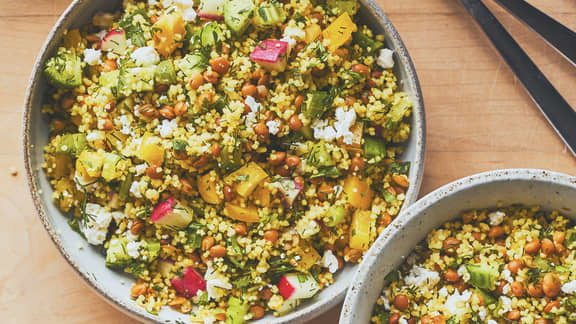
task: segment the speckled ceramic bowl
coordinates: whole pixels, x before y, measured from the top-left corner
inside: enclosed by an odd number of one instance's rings
[[[119,8],[121,0],[100,1],[75,0],[61,17],[52,31],[39,55],[31,76],[25,102],[23,124],[23,147],[25,167],[32,197],[40,218],[54,242],[65,258],[90,286],[114,306],[139,320],[160,323],[173,323],[177,320],[188,322],[188,316],[174,312],[168,306],[157,316],[145,312],[142,308],[135,306],[130,297],[130,278],[120,273],[106,268],[103,255],[96,249],[91,247],[76,233],[71,230],[66,223],[67,219],[52,203],[52,190],[41,167],[43,160],[43,147],[47,144],[49,137],[49,125],[40,112],[47,85],[41,75],[43,64],[59,44],[65,29],[83,25],[90,21],[93,14],[98,11],[111,11]],[[410,94],[414,101],[413,130],[403,159],[412,162],[409,178],[411,185],[407,193],[406,206],[415,201],[419,190],[423,168],[425,139],[425,128],[423,104],[417,76],[410,58],[399,36],[388,19],[379,7],[372,0],[361,0],[363,6],[360,13],[363,23],[367,23],[378,32],[386,35],[388,47],[395,51],[396,72],[400,82],[401,89]],[[313,301],[308,302],[284,317],[276,318],[269,315],[257,323],[296,323],[306,321],[341,302],[356,267],[348,266],[337,276],[334,284],[321,292]]]
[[[487,208],[496,206],[499,201],[506,205],[517,203],[532,205],[538,204],[545,210],[560,210],[565,216],[576,219],[576,177],[542,170],[518,169],[511,169],[482,173],[453,182],[429,194],[404,211],[379,238],[369,251],[368,255],[360,266],[348,291],[340,319],[340,324],[365,324],[369,323],[373,307],[381,293],[385,275],[403,263],[417,243],[424,239],[429,232],[446,222],[457,218],[462,211],[472,208]]]

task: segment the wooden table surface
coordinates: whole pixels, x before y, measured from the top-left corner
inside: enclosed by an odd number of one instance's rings
[[[424,93],[428,129],[425,173],[421,196],[453,180],[479,172],[501,168],[540,168],[576,174],[576,161],[542,116],[504,62],[456,0],[379,0],[402,36],[415,63]],[[0,229],[0,323],[129,323],[133,321],[103,301],[82,282],[59,254],[36,216],[24,179],[20,145],[20,122],[25,89],[34,60],[49,31],[70,0],[0,0],[0,44],[4,44],[0,56],[0,127],[5,145],[0,152],[0,219],[4,224]],[[489,5],[572,106],[576,107],[576,69],[537,36],[489,1]],[[529,0],[535,5],[570,28],[576,30],[576,0]],[[334,309],[311,323],[337,323],[339,309]]]

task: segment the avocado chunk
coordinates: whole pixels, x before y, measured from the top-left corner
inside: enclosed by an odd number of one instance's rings
[[[324,113],[329,106],[328,101],[329,97],[329,93],[325,91],[316,91],[308,93],[304,113],[305,116],[311,118],[320,118]]]
[[[342,14],[346,12],[351,16],[354,16],[357,12],[359,8],[359,2],[355,0],[326,0],[326,6],[327,8],[331,8],[333,13]]]
[[[106,266],[113,268],[122,268],[128,265],[133,259],[128,254],[126,246],[127,244],[127,239],[123,237],[120,238],[116,238],[112,239],[106,253]]]
[[[385,158],[386,154],[386,146],[383,139],[378,138],[374,137],[364,137],[364,143],[363,147],[366,158],[369,162],[373,161],[375,163],[379,163]]]
[[[208,59],[203,55],[199,52],[196,51],[186,55],[181,59],[175,62],[178,69],[183,72],[186,76],[190,77],[193,73],[201,73],[205,71],[208,65]]]
[[[360,31],[352,33],[353,41],[361,47],[365,54],[369,55],[373,55],[378,50],[384,46],[385,45],[381,42],[377,41],[372,38],[368,36],[364,33]]]
[[[237,297],[230,297],[228,301],[228,307],[226,310],[226,324],[240,324],[245,323],[244,317],[248,314],[249,306],[247,303],[243,302]]]
[[[256,26],[262,28],[272,27],[283,23],[286,19],[286,15],[282,7],[281,3],[277,2],[273,2],[269,3],[264,3],[259,6],[256,10],[254,20]]]
[[[45,66],[44,74],[50,84],[58,88],[68,89],[77,87],[82,84],[82,67],[80,58],[70,50],[65,50],[61,49],[56,55],[49,59]]]
[[[324,142],[319,142],[314,144],[309,152],[307,156],[307,162],[314,166],[318,168],[334,166],[335,163]]]
[[[176,82],[177,78],[175,68],[172,60],[166,60],[161,62],[156,66],[155,71],[154,77],[156,82],[160,84],[172,84]]]
[[[490,265],[481,263],[483,264],[467,264],[466,268],[470,274],[470,278],[469,283],[473,286],[480,289],[484,289],[493,290],[495,287],[495,283],[499,276],[498,265]]]
[[[86,135],[82,133],[78,133],[74,134],[66,134],[62,135],[60,141],[59,145],[57,149],[59,153],[67,154],[73,156],[77,156],[87,147],[87,142]]]
[[[229,29],[233,32],[233,34],[238,36],[242,35],[250,24],[251,19],[253,15],[254,9],[254,4],[252,0],[230,0],[225,2],[223,9],[224,20]]]

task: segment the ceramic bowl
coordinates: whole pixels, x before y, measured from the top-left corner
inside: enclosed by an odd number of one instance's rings
[[[340,319],[340,324],[366,324],[370,322],[372,310],[383,288],[384,276],[402,264],[415,246],[430,232],[448,221],[455,220],[465,209],[494,207],[499,203],[506,205],[517,203],[528,205],[539,205],[546,210],[560,210],[562,214],[576,220],[576,177],[542,170],[518,169],[511,169],[482,173],[453,182],[429,194],[407,209],[379,237],[360,266],[348,291]]]
[[[54,52],[61,40],[65,29],[84,25],[91,20],[92,15],[98,11],[112,11],[120,8],[121,0],[101,1],[75,0],[56,23],[39,55],[31,76],[25,102],[23,124],[23,149],[25,166],[31,194],[41,220],[52,239],[64,257],[89,285],[114,306],[142,321],[162,323],[179,321],[188,322],[187,316],[174,312],[168,306],[157,316],[147,313],[130,299],[130,278],[105,267],[103,255],[96,249],[90,246],[76,233],[72,231],[66,223],[67,219],[52,203],[52,190],[41,167],[43,160],[43,147],[47,144],[49,137],[49,125],[41,113],[42,100],[48,87],[41,75],[44,62]],[[395,71],[400,81],[400,88],[412,97],[414,104],[412,131],[403,159],[412,162],[409,178],[411,185],[406,196],[406,207],[415,201],[420,187],[424,159],[425,129],[423,103],[417,76],[410,58],[399,36],[388,19],[379,7],[372,0],[361,0],[363,5],[360,13],[362,21],[386,36],[386,46],[394,50],[396,65]],[[347,267],[337,275],[334,284],[321,292],[314,300],[303,304],[299,308],[285,316],[277,318],[267,316],[258,322],[265,323],[295,323],[307,320],[329,309],[342,301],[355,269],[352,265]]]

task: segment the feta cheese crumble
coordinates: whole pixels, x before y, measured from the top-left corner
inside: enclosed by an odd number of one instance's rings
[[[470,298],[472,296],[472,292],[468,290],[464,291],[461,295],[458,290],[455,290],[454,293],[447,298],[445,305],[447,312],[449,315],[460,317],[467,313],[468,304],[467,302]]]
[[[279,121],[275,120],[271,120],[271,121],[266,122],[266,127],[267,125],[270,134],[275,135],[280,131],[280,127],[281,125]]]
[[[84,50],[84,62],[91,66],[99,64],[101,62],[100,58],[101,56],[101,52],[102,51],[89,48],[88,48]]]
[[[495,226],[499,225],[503,222],[505,215],[506,214],[500,211],[496,211],[489,214],[488,213],[489,222],[491,226]]]
[[[404,279],[406,285],[411,286],[413,285],[421,289],[430,289],[436,285],[440,281],[440,277],[438,273],[427,269],[416,264],[410,271],[408,275]]]
[[[576,293],[576,280],[572,280],[572,281],[565,283],[561,288],[562,292],[566,293],[567,294],[572,294]]]
[[[159,132],[161,137],[166,138],[171,137],[178,126],[177,122],[175,119],[169,120],[164,119],[160,125],[159,124],[157,128]]]
[[[156,64],[160,61],[160,56],[152,46],[148,46],[146,47],[142,47],[137,49],[132,53],[130,57],[134,60],[137,65],[142,66],[150,66]]]
[[[197,16],[197,14],[193,7],[194,5],[194,1],[192,0],[172,0],[172,4],[176,10],[180,12],[182,16],[185,21],[190,22],[195,20]]]
[[[106,237],[109,225],[112,219],[112,215],[109,211],[108,213],[105,208],[97,204],[91,203],[86,203],[85,211],[88,216],[89,221],[85,225],[84,222],[80,228],[89,243],[95,245],[99,245],[103,243]]]
[[[380,50],[379,55],[376,62],[381,68],[385,69],[389,69],[394,67],[393,51],[389,49],[385,48]]]
[[[137,242],[131,241],[127,243],[126,248],[127,254],[131,257],[135,259],[139,257],[140,255],[139,250],[140,246],[140,242]]]
[[[339,268],[339,264],[338,260],[331,250],[326,250],[323,255],[322,260],[323,267],[328,269],[331,273],[335,273],[338,269]]]
[[[204,279],[206,280],[206,290],[210,299],[216,300],[225,295],[225,293],[222,289],[228,290],[232,289],[232,285],[229,283],[229,279],[213,268],[209,265],[207,268]]]
[[[334,126],[330,126],[327,120],[320,120],[316,121],[311,125],[314,131],[314,137],[318,139],[322,139],[326,141],[331,141],[338,138],[342,138],[344,143],[349,145],[353,143],[354,135],[350,130],[356,120],[356,112],[352,109],[346,111],[341,107],[336,109]]]

